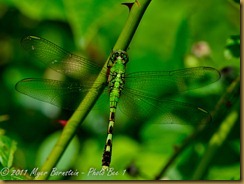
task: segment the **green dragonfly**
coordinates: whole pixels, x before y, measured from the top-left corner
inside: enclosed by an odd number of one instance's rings
[[[112,52],[108,62],[106,72],[103,74],[107,76],[107,82],[100,84],[105,86],[103,95],[99,98],[104,99],[102,96],[106,96],[110,111],[106,143],[103,155],[102,164],[103,168],[109,167],[111,161],[112,147],[112,138],[116,111],[117,107],[126,114],[132,116],[136,119],[139,117],[143,119],[152,116],[155,112],[163,116],[162,123],[187,123],[191,124],[198,123],[203,119],[211,119],[210,114],[203,108],[186,103],[172,100],[173,95],[210,84],[216,81],[220,78],[220,74],[216,69],[209,67],[199,67],[170,71],[150,71],[130,73],[126,74],[126,65],[130,59],[125,51],[119,50]],[[96,75],[101,71],[101,67],[90,61],[82,57],[74,55],[45,39],[34,36],[26,36],[21,42],[23,47],[32,55],[39,59],[47,66],[58,72],[73,78],[79,79],[79,81],[61,81],[46,79],[27,78],[20,81],[16,84],[16,90],[33,98],[70,110],[81,110],[77,107],[91,88],[94,81],[93,78],[86,77],[91,73]],[[175,118],[179,113],[185,121],[176,121],[180,119]]]

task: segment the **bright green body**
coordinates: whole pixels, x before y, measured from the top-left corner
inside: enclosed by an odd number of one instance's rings
[[[124,81],[125,73],[125,66],[128,61],[128,56],[126,52],[122,51],[115,51],[117,52],[113,52],[110,58],[108,65],[109,76],[108,77],[109,94],[110,104],[110,112],[108,129],[106,143],[104,150],[103,158],[102,163],[104,169],[105,169],[109,166],[111,161],[112,147],[112,137],[113,129],[115,121],[115,115],[117,106],[122,89],[123,91],[125,80]]]

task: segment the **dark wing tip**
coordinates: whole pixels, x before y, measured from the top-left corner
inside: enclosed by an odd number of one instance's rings
[[[39,40],[42,38],[35,36],[24,36],[21,40],[21,45],[24,49],[29,50],[34,50],[35,48],[33,44],[30,42],[36,41],[34,40]]]
[[[24,92],[23,88],[24,90],[25,88],[24,84],[27,82],[29,82],[33,80],[33,78],[27,78],[23,79],[19,81],[15,84],[15,90],[21,93],[25,93]]]
[[[23,81],[24,83],[26,79],[23,79],[19,81],[15,84],[15,90],[19,92],[23,91],[21,89],[23,88],[21,88]]]
[[[218,70],[212,67],[205,67],[207,66],[203,67],[205,70],[208,70],[212,72],[213,73],[214,71],[215,75],[215,81],[212,82],[218,81],[221,77],[221,72]]]
[[[207,111],[199,107],[197,109],[203,113],[204,114],[206,114],[206,119],[204,120],[207,124],[212,122],[212,118],[211,114]]]
[[[37,40],[41,39],[41,38],[36,36],[28,35],[29,36],[24,36],[21,40],[21,42],[28,40],[36,39]]]

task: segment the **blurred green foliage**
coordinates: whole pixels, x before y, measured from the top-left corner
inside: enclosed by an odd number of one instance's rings
[[[0,143],[1,148],[0,149],[5,151],[3,152],[1,152],[0,161],[2,166],[5,167],[11,167],[12,165],[14,156],[13,156],[15,152],[17,147],[16,146],[16,142],[5,136],[1,136]]]
[[[14,155],[13,168],[26,169],[30,172],[36,167],[40,167],[41,163],[57,137],[57,133],[63,128],[58,121],[68,119],[72,112],[63,111],[53,106],[30,98],[16,92],[14,86],[21,79],[30,77],[49,78],[61,80],[65,77],[56,73],[27,55],[20,46],[20,39],[26,35],[34,35],[43,37],[70,51],[86,57],[102,65],[111,51],[128,15],[128,8],[120,4],[125,1],[106,1],[94,0],[86,1],[72,0],[54,1],[44,0],[40,1],[28,0],[0,0],[0,102],[0,123],[1,129],[9,139],[17,142],[17,150]],[[170,70],[198,66],[210,66],[222,71],[223,76],[221,80],[207,87],[189,92],[183,100],[203,107],[209,111],[214,111],[215,105],[235,77],[240,74],[240,68],[239,47],[231,35],[240,35],[240,9],[230,1],[208,0],[193,1],[187,0],[177,1],[163,0],[154,0],[149,6],[143,18],[128,50],[130,61],[128,65],[128,72],[141,71]],[[60,176],[52,179],[70,179],[79,180],[90,179],[94,180],[101,179],[129,180],[134,179],[154,179],[170,157],[186,137],[194,131],[194,127],[186,125],[158,125],[159,117],[152,118],[146,121],[136,122],[129,117],[121,116],[115,125],[112,163],[112,167],[121,174],[117,176],[100,176],[88,174],[91,168],[101,169],[101,158],[105,141],[108,117],[108,109],[92,111],[78,131],[75,140],[69,148],[68,152],[58,167],[65,171],[71,169],[81,171],[78,176],[64,177]],[[238,119],[223,144],[216,152],[203,178],[210,180],[240,180],[240,124]],[[195,139],[171,166],[162,179],[178,180],[191,179],[193,173],[205,152],[210,139],[225,117],[214,117],[212,125]],[[232,107],[235,101],[240,99],[238,93],[228,105],[223,108],[223,115],[228,114],[231,108],[235,108],[239,112],[239,105]],[[226,45],[228,39],[232,38],[234,45],[230,46]],[[224,54],[226,49],[236,57],[230,57]],[[0,156],[7,153],[5,149],[1,149]],[[6,166],[1,160],[0,169]],[[137,171],[133,175],[132,168]],[[128,172],[123,174],[126,167]],[[11,179],[24,179],[22,178],[7,178]],[[12,157],[12,152],[8,155]]]
[[[227,58],[229,54],[229,57],[235,57],[239,58],[240,56],[240,35],[231,35],[229,39],[227,41],[226,49],[226,53],[225,53],[227,56]]]

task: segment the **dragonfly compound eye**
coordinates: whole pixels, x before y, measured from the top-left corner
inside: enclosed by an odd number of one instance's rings
[[[127,63],[129,59],[127,53],[123,52],[122,51],[120,55],[124,62],[125,63]]]
[[[113,64],[114,62],[117,58],[116,53],[113,53],[110,58],[110,59],[112,62]]]

